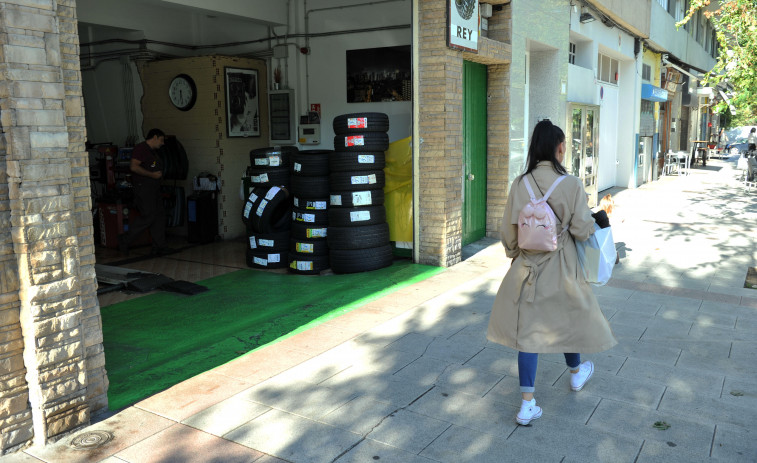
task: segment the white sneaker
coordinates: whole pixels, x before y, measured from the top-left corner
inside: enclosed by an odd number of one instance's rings
[[[527,425],[533,420],[540,418],[542,415],[542,409],[535,405],[535,399],[533,399],[529,402],[522,402],[521,408],[519,412],[516,416],[516,422],[520,425]]]
[[[593,375],[594,367],[593,362],[589,361],[585,361],[579,365],[579,371],[576,373],[571,373],[571,390],[576,391],[580,391],[592,376]]]

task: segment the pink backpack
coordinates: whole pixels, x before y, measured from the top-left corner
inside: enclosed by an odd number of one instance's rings
[[[522,249],[534,251],[553,251],[557,249],[557,221],[556,216],[546,201],[557,186],[566,176],[562,175],[556,179],[547,191],[543,198],[537,200],[529,182],[525,176],[522,177],[530,197],[530,202],[523,207],[519,214],[518,221],[518,246]],[[567,225],[563,230],[567,229]]]

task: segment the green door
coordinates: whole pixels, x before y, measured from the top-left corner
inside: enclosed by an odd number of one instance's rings
[[[484,237],[486,230],[486,193],[487,125],[487,70],[485,65],[464,61],[463,68],[463,195],[462,225],[463,229],[462,245],[470,244]]]

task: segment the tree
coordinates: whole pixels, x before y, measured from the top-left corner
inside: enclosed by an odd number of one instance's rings
[[[717,64],[705,77],[704,82],[709,85],[728,85],[734,89],[734,95],[730,102],[736,113],[731,120],[733,125],[754,125],[757,120],[757,0],[723,0],[715,2],[717,8],[704,9],[711,5],[711,0],[691,0],[687,16],[677,24],[678,28],[689,21],[699,9],[713,24],[720,50],[718,56]],[[728,111],[727,102],[719,102],[715,110],[720,113]]]

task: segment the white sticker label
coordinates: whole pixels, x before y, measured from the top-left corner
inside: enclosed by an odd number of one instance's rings
[[[368,184],[368,176],[352,176],[351,179],[351,184],[355,185],[358,184]]]
[[[257,216],[262,217],[262,214],[265,208],[268,203],[269,202],[265,200],[261,200],[261,201],[258,208],[257,207],[256,214]]]
[[[246,202],[244,210],[243,215],[245,218],[249,218],[249,214],[251,209],[253,205],[251,202]]]
[[[248,198],[248,199],[251,203],[255,203],[253,202],[257,201],[258,197],[255,193],[251,193]]]
[[[259,265],[266,266],[268,262],[264,259],[259,257],[254,257],[253,262]]]
[[[249,244],[251,249],[255,249],[257,248],[255,236],[250,236],[249,239]]]
[[[361,117],[363,118],[348,118],[347,120],[347,124],[348,128],[367,128],[367,123],[368,121],[366,117]]]
[[[294,171],[296,172],[300,172],[302,167],[300,163],[296,162],[294,164]]]
[[[319,228],[315,229],[307,229],[307,233],[306,234],[308,238],[325,238],[327,235],[327,228]]]
[[[308,201],[306,205],[305,206],[306,209],[317,210],[323,210],[327,209],[327,202],[325,201]]]
[[[372,196],[370,191],[363,191],[361,192],[352,192],[352,201],[354,206],[372,205]]]
[[[312,223],[316,222],[315,221],[315,214],[301,214],[301,220],[305,222]]]
[[[313,270],[313,262],[311,261],[296,261],[297,269],[298,270],[305,271],[309,271]]]
[[[259,159],[255,159],[255,164],[256,166],[263,165],[263,166],[268,165],[268,161],[269,162],[267,158],[257,158]]]
[[[259,242],[260,246],[269,247],[273,247],[274,245],[274,240],[270,240],[260,239]]]
[[[276,263],[280,262],[280,254],[268,254],[268,262],[272,263]]]
[[[269,201],[273,199],[277,193],[281,190],[279,187],[274,186],[269,190],[265,197]]]
[[[331,195],[330,198],[330,204],[334,206],[342,206],[341,195]]]
[[[352,211],[354,212],[350,212],[350,221],[353,222],[357,222],[370,220],[370,211]]]
[[[375,163],[375,156],[373,155],[358,155],[358,163],[363,164],[371,164]]]
[[[303,253],[313,253],[314,251],[314,245],[311,243],[301,243],[297,242],[295,248],[296,248],[296,252]]]
[[[269,156],[268,161],[269,161],[268,165],[274,167],[279,166],[281,162],[280,157],[278,156]]]
[[[356,146],[364,146],[364,136],[362,135],[357,135],[353,136],[349,136],[345,137],[345,147]]]
[[[258,176],[252,176],[250,180],[254,183],[266,183],[269,181],[267,173],[265,173]]]

